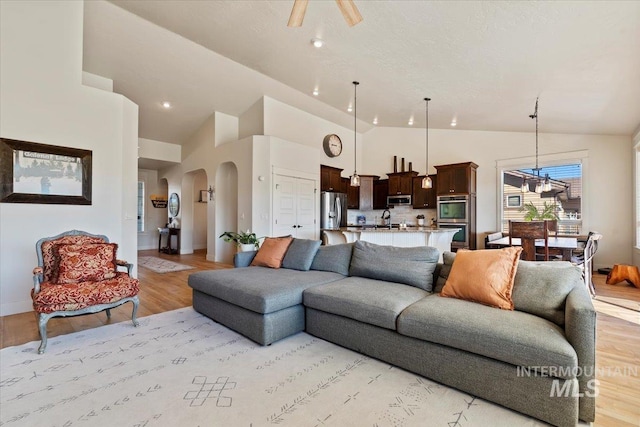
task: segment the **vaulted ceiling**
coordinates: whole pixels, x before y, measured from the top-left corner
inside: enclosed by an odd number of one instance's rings
[[[453,119],[457,124],[456,129],[533,132],[535,123],[527,116],[533,113],[536,97],[540,97],[539,118],[541,132],[630,135],[640,126],[640,1],[579,2],[499,1],[354,1],[365,20],[349,28],[334,1],[310,0],[302,28],[286,27],[293,1],[117,1],[110,2],[85,1],[84,70],[114,80],[114,90],[133,100],[140,106],[140,137],[182,144],[213,111],[239,116],[264,95],[351,128],[354,115],[346,110],[353,101],[353,80],[359,81],[357,110],[360,130],[369,130],[375,117],[379,126],[407,127],[411,117],[415,127],[425,127],[424,96],[430,96],[430,128],[449,128]],[[326,44],[319,49],[310,44],[313,38],[321,38]],[[168,111],[159,105],[166,99],[174,105]]]

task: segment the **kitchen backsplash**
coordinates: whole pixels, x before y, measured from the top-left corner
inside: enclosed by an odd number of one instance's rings
[[[417,225],[417,215],[421,214],[425,216],[425,226],[431,225],[432,218],[435,222],[436,214],[436,209],[414,209],[410,206],[397,206],[389,210],[391,213],[391,222],[395,224],[400,223],[404,220],[407,225]],[[382,217],[383,210],[372,210],[364,211],[348,209],[347,221],[348,225],[357,225],[357,216],[365,216],[366,220],[366,224],[382,224],[381,215]]]

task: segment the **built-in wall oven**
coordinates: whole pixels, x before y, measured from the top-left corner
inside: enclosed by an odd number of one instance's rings
[[[470,246],[469,235],[470,207],[469,202],[469,196],[464,195],[458,196],[439,196],[437,200],[437,220],[439,228],[459,228],[460,230],[454,234],[452,241],[452,250],[456,250],[460,248],[466,248]]]
[[[454,234],[452,241],[452,248],[468,247],[469,243],[468,228],[468,224],[464,223],[438,223],[438,228],[456,228],[461,229]]]
[[[437,200],[437,218],[438,224],[445,223],[465,223],[469,222],[469,201],[468,196],[439,196]]]

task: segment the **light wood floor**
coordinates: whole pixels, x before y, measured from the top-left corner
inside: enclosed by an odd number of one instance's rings
[[[607,427],[640,426],[640,312],[625,307],[640,308],[640,290],[624,283],[613,286],[604,284],[606,276],[595,274],[594,279],[598,295],[593,302],[598,313],[596,362],[599,384],[599,395],[596,400],[597,409],[595,425]],[[141,282],[139,318],[192,305],[191,289],[187,284],[187,275],[200,270],[228,268],[232,266],[206,261],[204,251],[198,251],[192,255],[174,255],[160,254],[154,250],[138,252],[140,256],[156,256],[195,267],[195,269],[172,273],[158,274],[144,268],[138,268],[138,276]],[[130,319],[132,305],[128,303],[111,311],[113,316],[109,322],[104,313],[68,318],[53,318],[48,325],[48,336],[52,337]],[[36,317],[33,312],[0,317],[0,346],[3,348],[39,340]],[[33,343],[35,349],[39,343]]]

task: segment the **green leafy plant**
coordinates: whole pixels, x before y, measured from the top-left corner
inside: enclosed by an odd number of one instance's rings
[[[245,232],[241,231],[240,233],[228,231],[223,233],[218,237],[223,239],[226,242],[234,242],[238,246],[242,244],[253,244],[257,249],[259,246],[259,240],[265,237],[257,237],[255,233],[250,232],[250,229]]]
[[[425,219],[425,216],[422,214],[420,214],[415,217],[418,219]]]
[[[525,211],[524,219],[525,221],[544,220],[558,220],[559,218],[556,212],[557,210],[557,203],[547,203],[545,200],[543,207],[539,208],[537,207],[531,202],[524,204],[520,211]]]

